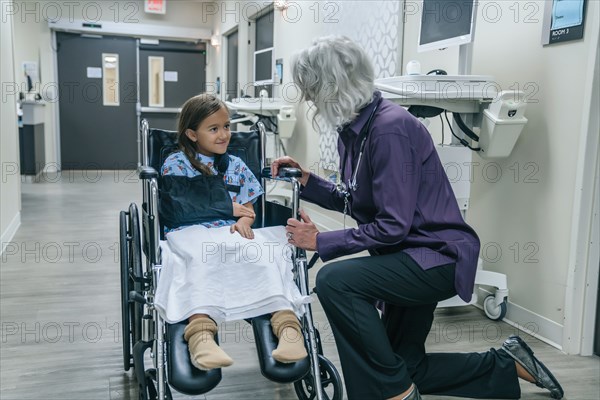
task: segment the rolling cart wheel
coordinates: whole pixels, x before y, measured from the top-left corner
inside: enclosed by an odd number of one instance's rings
[[[157,389],[158,385],[156,381],[156,369],[150,369],[145,372],[146,386],[146,397],[143,396],[143,393],[140,393],[140,400],[172,400],[172,396],[169,385],[165,385],[165,399],[158,399],[158,391]]]
[[[323,391],[324,399],[329,400],[341,400],[343,395],[343,390],[340,376],[335,367],[330,361],[323,356],[319,355],[320,378]],[[312,368],[307,375],[298,381],[294,382],[294,388],[299,400],[313,400],[317,398],[317,394],[315,390]]]
[[[483,305],[484,311],[487,317],[492,320],[497,321],[501,320],[505,317],[507,310],[507,300],[505,299],[500,305],[496,305],[495,299],[495,295],[490,295],[485,298]]]
[[[127,213],[121,210],[119,218],[120,262],[121,291],[122,321],[123,356],[123,362],[124,370],[128,371],[132,365],[131,339],[130,324],[130,315],[129,292],[132,288],[129,273],[129,244],[127,236]]]

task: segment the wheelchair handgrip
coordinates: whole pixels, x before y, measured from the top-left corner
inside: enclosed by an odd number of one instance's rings
[[[129,301],[132,302],[132,301],[135,302],[142,304],[146,304],[146,299],[139,293],[135,291],[130,291],[129,294]]]
[[[284,167],[279,169],[277,178],[300,178],[302,175],[302,171],[297,168]],[[261,172],[261,177],[269,179],[272,179],[270,167],[265,167]]]
[[[286,167],[287,168],[282,168],[277,172],[279,172],[278,176],[280,177],[291,178],[298,178],[302,177],[302,172],[300,169],[296,168],[292,168]]]
[[[266,167],[262,169],[261,174],[261,178],[272,179],[271,173],[271,169],[270,167]]]
[[[154,168],[147,166],[141,166],[139,167],[138,168],[138,175],[140,179],[149,179],[158,178],[158,173]]]

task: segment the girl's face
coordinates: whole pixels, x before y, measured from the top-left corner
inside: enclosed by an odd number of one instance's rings
[[[225,154],[231,137],[229,113],[224,106],[221,109],[204,119],[195,131],[191,129],[186,129],[186,135],[191,141],[195,142],[197,151],[202,154],[211,157],[217,154]]]

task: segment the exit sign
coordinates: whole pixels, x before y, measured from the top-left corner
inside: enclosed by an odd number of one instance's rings
[[[145,13],[165,14],[166,12],[166,0],[145,0]]]

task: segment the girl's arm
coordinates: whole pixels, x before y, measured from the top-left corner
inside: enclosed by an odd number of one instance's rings
[[[243,216],[238,219],[236,223],[232,225],[230,230],[232,234],[237,230],[241,236],[247,239],[253,239],[254,235],[251,227],[254,222],[255,218],[253,206],[252,201],[241,205],[246,209],[252,212],[253,216],[252,217],[248,216]]]
[[[240,204],[236,202],[233,202],[233,216],[236,217],[248,217],[255,218],[255,214],[254,209],[252,206],[252,202],[251,202],[244,204]],[[250,203],[250,207],[245,206]]]

